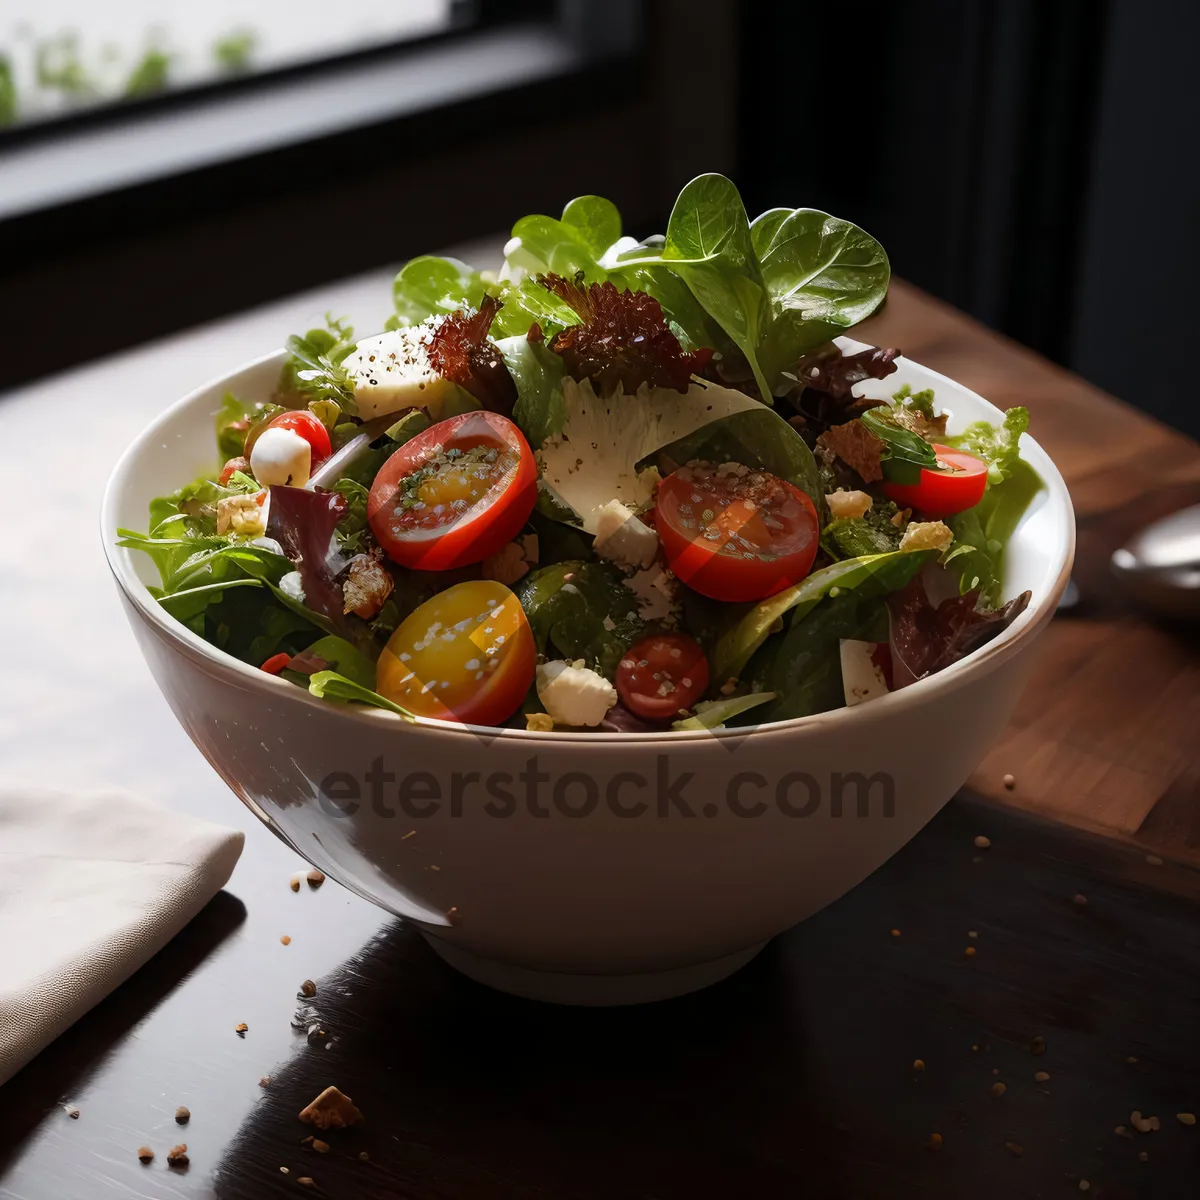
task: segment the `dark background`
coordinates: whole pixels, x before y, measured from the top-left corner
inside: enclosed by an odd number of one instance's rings
[[[898,274],[1179,428],[1200,435],[1189,382],[1177,367],[1200,316],[1194,280],[1200,265],[1197,67],[1200,6],[1189,0],[878,0],[847,5],[722,0],[564,0],[473,5],[463,37],[517,21],[545,24],[580,49],[573,69],[488,96],[185,174],[0,221],[0,323],[9,347],[0,358],[0,386],[7,386],[310,286],[469,238],[502,231],[526,211],[552,211],[583,190],[611,195],[638,233],[662,227],[678,187],[701,170],[724,170],[736,179],[752,214],[774,204],[818,206],[859,222],[883,240]],[[208,93],[168,96],[42,128],[0,132],[0,180],[5,154],[65,133],[107,137],[113,121],[160,121],[211,98]],[[427,46],[392,50],[398,72]],[[249,95],[274,80],[237,84]],[[345,60],[322,70],[355,70]]]

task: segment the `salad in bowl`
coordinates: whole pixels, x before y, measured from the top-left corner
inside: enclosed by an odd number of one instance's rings
[[[161,575],[154,595],[165,612],[224,653],[334,702],[373,705],[406,718],[541,731],[668,732],[760,725],[864,703],[952,666],[1001,632],[1031,599],[1004,594],[1004,547],[1043,484],[1019,451],[1029,414],[1015,407],[997,424],[975,421],[951,436],[936,394],[900,386],[872,399],[861,394],[896,371],[899,350],[852,343],[845,335],[885,301],[890,265],[879,242],[851,223],[811,209],[771,209],[751,222],[732,182],[705,174],[680,192],[664,236],[634,240],[611,203],[594,195],[571,200],[559,219],[536,214],[518,221],[496,272],[429,255],[407,262],[394,281],[395,313],[383,331],[359,338],[339,319],[287,341],[287,357],[270,401],[227,394],[216,421],[212,471],[152,503],[147,532],[120,529],[120,545],[145,551]]]

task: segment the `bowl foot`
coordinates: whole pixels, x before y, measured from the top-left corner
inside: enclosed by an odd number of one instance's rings
[[[445,962],[477,982],[507,993],[534,1000],[565,1005],[596,1006],[633,1005],[672,998],[702,989],[731,975],[755,957],[766,946],[764,942],[711,961],[662,971],[620,975],[570,974],[535,970],[479,956],[457,947],[434,935],[421,931],[427,942]]]

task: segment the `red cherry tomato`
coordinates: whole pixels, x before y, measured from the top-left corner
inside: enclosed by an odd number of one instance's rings
[[[618,665],[615,684],[623,705],[636,715],[651,720],[669,719],[690,708],[702,697],[708,685],[709,669],[703,650],[691,637],[681,633],[665,633],[643,639],[628,650]]]
[[[809,573],[819,545],[819,520],[810,498],[793,484],[768,473],[741,468],[738,473],[706,463],[693,463],[676,471],[659,484],[656,503],[656,527],[669,567],[685,584],[709,598],[731,602],[760,600],[796,583]]]
[[[482,561],[511,541],[525,524],[537,498],[537,472],[533,453],[517,426],[503,415],[485,411],[464,413],[433,425],[401,446],[380,469],[371,488],[367,509],[368,521],[378,541],[395,562],[411,568],[434,571],[447,570]]]
[[[414,610],[392,634],[377,663],[376,691],[417,715],[480,725],[499,725],[519,708],[534,680],[537,651],[532,631],[517,596],[498,581],[472,580],[450,587]]]
[[[941,469],[922,468],[919,482],[915,484],[900,484],[884,481],[880,485],[885,495],[902,507],[911,509],[925,516],[936,518],[950,516],[974,507],[982,498],[987,482],[987,464],[965,451],[934,443],[933,448]]]

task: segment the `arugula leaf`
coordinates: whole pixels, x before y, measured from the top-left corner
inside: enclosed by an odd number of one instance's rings
[[[888,553],[843,560],[811,573],[805,580],[750,607],[718,641],[712,657],[712,679],[719,684],[730,678],[738,678],[751,658],[766,641],[776,623],[788,613],[793,611],[792,624],[797,623],[827,597],[842,592],[866,587],[872,594],[885,594],[905,586],[925,562],[932,557],[933,551],[896,551]]]
[[[735,462],[771,473],[794,484],[807,494],[820,512],[822,501],[819,472],[812,452],[797,430],[771,409],[756,407],[714,421],[655,452],[650,458],[670,470],[681,464],[697,459],[718,463]]]
[[[305,335],[291,335],[285,344],[290,356],[285,362],[279,386],[282,393],[298,395],[307,402],[318,401],[334,401],[345,414],[357,415],[353,383],[343,364],[344,360],[356,347],[353,329],[344,322],[326,314],[326,327],[310,329]]]
[[[561,432],[565,421],[565,412],[562,383],[564,366],[562,358],[551,351],[543,340],[531,341],[523,333],[496,340],[496,347],[500,352],[517,391],[517,399],[513,411],[513,419],[527,438],[533,450],[539,449],[547,438]]]
[[[645,626],[638,613],[636,597],[625,585],[619,571],[609,563],[567,561],[544,567],[527,575],[514,586],[535,637],[540,652],[552,657],[557,654],[568,660],[583,658],[610,679],[622,654],[643,633]]]
[[[315,672],[309,679],[308,689],[315,697],[341,702],[356,702],[388,710],[411,722],[416,718],[407,711],[373,690],[334,671]]]
[[[340,549],[347,554],[361,553],[367,549],[370,542],[370,536],[367,520],[369,489],[352,477],[342,477],[329,489],[342,495],[347,500],[347,509],[340,519],[334,531]]]

